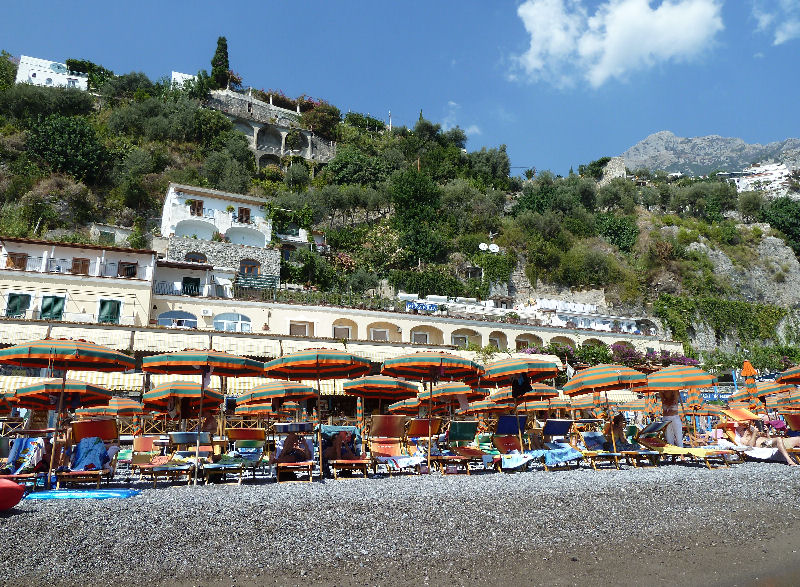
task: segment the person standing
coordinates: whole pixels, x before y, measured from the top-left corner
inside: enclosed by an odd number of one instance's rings
[[[667,443],[683,448],[683,435],[682,422],[679,413],[679,392],[674,390],[668,391],[660,391],[659,393],[662,404],[662,413],[663,411],[662,421],[669,423],[665,430],[665,439]]]

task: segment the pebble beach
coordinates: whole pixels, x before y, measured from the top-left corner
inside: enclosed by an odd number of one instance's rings
[[[311,585],[583,585],[648,584],[679,585],[796,585],[800,566],[800,468],[776,463],[746,463],[713,470],[685,464],[666,465],[653,469],[542,471],[360,478],[277,484],[263,480],[201,486],[112,483],[112,487],[137,487],[142,493],[126,499],[22,501],[15,509],[0,515],[0,578],[3,585]]]

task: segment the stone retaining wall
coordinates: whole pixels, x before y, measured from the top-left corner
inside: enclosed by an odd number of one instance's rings
[[[216,267],[239,268],[242,259],[251,259],[257,261],[261,264],[260,274],[267,276],[271,275],[280,276],[281,255],[279,250],[228,243],[181,237],[171,237],[167,250],[167,256],[168,260],[184,261],[188,252],[197,252],[206,255],[208,262]]]

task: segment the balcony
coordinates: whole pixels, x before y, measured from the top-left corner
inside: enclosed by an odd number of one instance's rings
[[[230,297],[227,293],[224,286],[219,284],[211,284],[208,286],[207,293],[204,293],[204,286],[192,284],[184,284],[162,281],[158,281],[153,284],[153,293],[157,295],[180,296],[205,297],[214,298],[226,298]]]
[[[147,280],[147,267],[134,262],[101,262],[84,258],[52,258],[46,259],[39,257],[6,255],[0,258],[0,268],[20,271],[78,275],[97,277],[105,277]]]

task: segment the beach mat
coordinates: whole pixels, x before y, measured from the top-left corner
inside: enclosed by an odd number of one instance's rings
[[[80,499],[104,499],[115,498],[120,499],[132,497],[139,494],[142,491],[131,489],[89,489],[85,490],[61,490],[41,491],[28,494],[25,498],[29,500]]]

